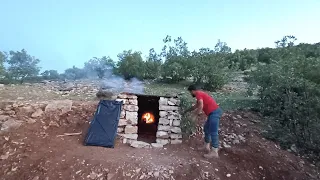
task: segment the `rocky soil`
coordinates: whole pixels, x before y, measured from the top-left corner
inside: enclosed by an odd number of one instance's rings
[[[37,101],[45,101],[55,99],[90,100],[95,100],[100,97],[104,98],[122,92],[126,92],[142,94],[144,93],[144,89],[149,82],[141,82],[137,80],[132,80],[132,82],[128,82],[118,78],[103,80],[98,79],[69,81],[44,81],[40,83],[25,83],[21,85],[6,85],[0,84],[0,101],[5,101],[9,100],[16,101],[28,101],[32,102]],[[225,85],[220,91],[223,92],[244,92],[248,89],[248,84],[244,80],[244,76],[242,72],[239,72],[231,81],[230,83]],[[161,95],[176,95],[176,92],[171,92],[171,88],[167,93]],[[179,88],[179,94],[181,91]]]
[[[84,138],[97,105],[98,101],[76,101],[65,100],[61,101],[48,101],[33,103],[12,101],[0,103],[0,120],[1,124],[0,151],[0,179],[11,180],[51,180],[61,179],[65,180],[76,179],[94,179],[99,180],[128,179],[159,179],[194,180],[206,179],[235,180],[244,179],[287,180],[320,179],[320,175],[314,165],[287,151],[283,150],[276,144],[263,138],[259,126],[260,117],[254,113],[243,111],[225,112],[221,122],[220,138],[222,147],[219,159],[208,160],[203,158],[203,153],[196,150],[202,142],[203,135],[201,121],[199,123],[198,131],[190,137],[184,139],[182,144],[176,145],[168,145],[161,148],[134,148],[123,144],[118,138],[114,149],[88,146],[83,145]]]

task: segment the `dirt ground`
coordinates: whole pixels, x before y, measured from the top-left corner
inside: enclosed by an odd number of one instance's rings
[[[220,137],[221,143],[227,142],[229,137],[233,135],[242,135],[245,140],[220,150],[220,158],[208,160],[202,157],[203,153],[196,150],[202,142],[202,129],[200,125],[196,134],[188,139],[184,139],[184,143],[179,145],[168,145],[163,148],[143,149],[138,149],[122,144],[118,138],[114,149],[100,147],[84,146],[83,142],[97,103],[87,103],[80,102],[74,103],[72,111],[66,114],[59,115],[58,112],[36,120],[34,124],[25,124],[16,130],[1,135],[0,142],[1,147],[0,154],[0,180],[52,180],[61,179],[65,180],[76,179],[120,180],[131,179],[160,179],[193,180],[199,179],[242,180],[301,180],[320,179],[315,167],[308,162],[286,151],[280,149],[278,145],[262,138],[258,124],[259,117],[251,112],[235,111],[225,113],[221,121],[221,128]],[[58,137],[61,133],[82,132],[81,135]]]

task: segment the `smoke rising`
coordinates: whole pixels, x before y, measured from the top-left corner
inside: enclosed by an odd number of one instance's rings
[[[132,79],[128,81],[124,80],[125,79],[119,76],[113,75],[108,77],[107,77],[102,81],[101,85],[101,89],[110,91],[114,93],[123,93],[123,92],[139,94],[144,94],[144,83],[141,81],[135,78],[132,78]]]
[[[100,85],[101,89],[113,92],[114,93],[122,93],[124,92],[138,94],[144,94],[144,85],[143,81],[138,80],[137,78],[133,78],[129,80],[126,80],[122,77],[114,74],[113,67],[111,67],[109,66],[105,72],[104,75],[105,78],[102,80]]]

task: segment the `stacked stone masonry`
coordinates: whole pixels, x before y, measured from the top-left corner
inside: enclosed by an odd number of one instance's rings
[[[180,125],[181,116],[179,113],[179,106],[180,102],[177,98],[173,97],[160,97],[159,102],[159,120],[158,127],[156,135],[156,143],[150,145],[154,146],[152,147],[157,147],[169,144],[177,144],[182,143],[182,137]],[[121,112],[120,117],[118,128],[118,133],[123,139],[123,143],[128,143],[132,144],[133,142],[137,141],[138,135],[138,112],[139,108],[138,103],[138,99],[137,95],[125,94],[119,94],[116,101],[123,101],[123,104]]]

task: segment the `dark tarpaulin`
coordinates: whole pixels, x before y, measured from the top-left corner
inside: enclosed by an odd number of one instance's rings
[[[114,142],[116,137],[118,124],[120,116],[122,104],[122,101],[104,100],[100,101],[93,119],[88,130],[88,132],[85,141],[85,145],[90,146],[99,146],[111,148],[114,148]]]

